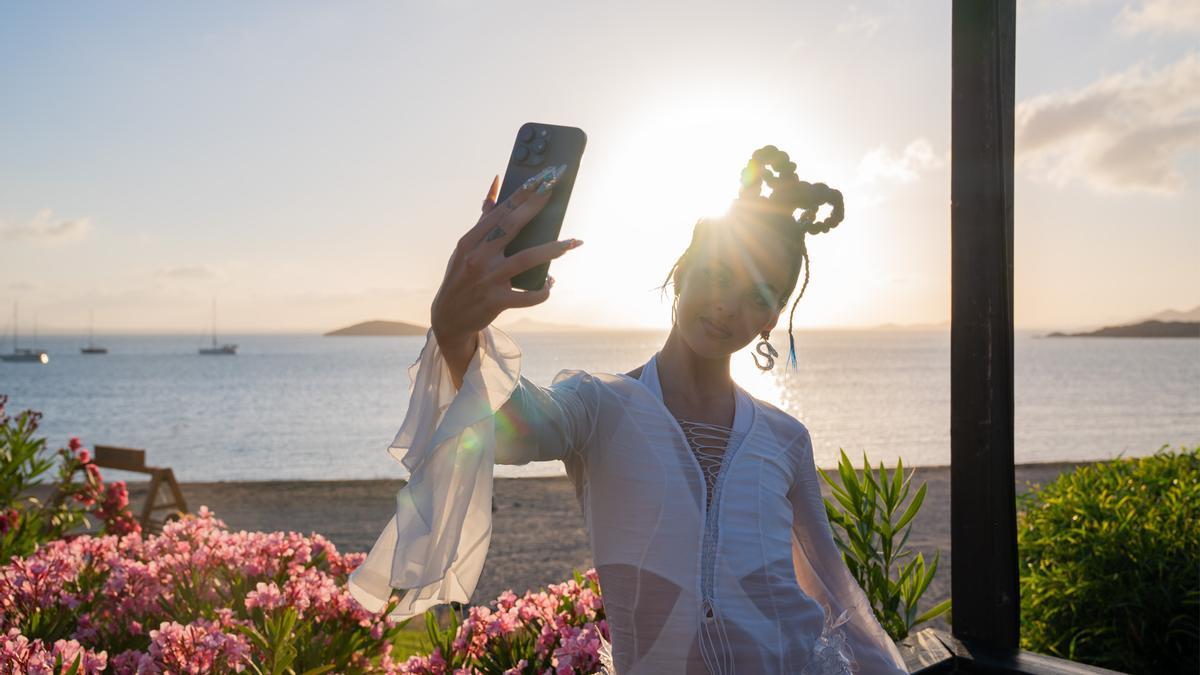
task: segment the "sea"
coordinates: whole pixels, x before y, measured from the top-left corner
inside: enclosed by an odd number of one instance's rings
[[[221,341],[239,344],[236,356],[200,356],[204,336],[103,336],[108,355],[81,355],[84,340],[74,336],[40,336],[37,345],[51,356],[45,365],[0,363],[0,393],[9,395],[8,415],[30,408],[44,413],[38,432],[52,452],[77,435],[87,447],[99,444],[145,449],[150,466],[171,467],[181,481],[337,480],[402,478],[408,474],[387,451],[409,407],[409,368],[419,356],[425,337],[326,337],[311,335],[227,335]],[[1070,462],[1150,455],[1165,445],[1175,449],[1200,445],[1200,339],[1046,338],[1042,332],[1017,331],[1015,338],[1015,458],[1017,463]],[[794,415],[810,429],[817,466],[834,467],[841,450],[859,464],[865,455],[873,465],[939,466],[950,462],[950,333],[946,331],[798,330],[798,370],[757,371],[749,350],[733,355],[733,376],[746,390]],[[664,332],[514,333],[523,353],[520,372],[538,384],[547,385],[561,368],[624,373],[645,362],[663,344]],[[564,475],[561,462],[495,467],[498,478]],[[105,478],[143,480],[144,476],[106,470]],[[783,353],[786,340],[775,339]]]

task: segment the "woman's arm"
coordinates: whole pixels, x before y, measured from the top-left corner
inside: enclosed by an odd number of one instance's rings
[[[788,497],[793,507],[792,543],[794,568],[798,582],[804,592],[825,607],[827,625],[834,622],[845,612],[848,620],[837,629],[843,631],[861,673],[905,674],[907,670],[899,650],[875,617],[869,600],[846,566],[836,545],[824,506],[813,457],[811,439],[807,430],[802,428],[801,434],[789,445],[796,462],[796,473]]]
[[[537,291],[521,291],[511,287],[510,278],[533,267],[548,262],[581,245],[583,241],[572,239],[550,242],[506,256],[504,250],[512,240],[548,203],[558,176],[554,168],[549,168],[530,179],[500,205],[496,203],[499,186],[498,175],[493,181],[482,206],[482,215],[476,224],[460,238],[448,262],[444,278],[431,307],[431,325],[456,388],[461,386],[463,375],[477,350],[479,333],[494,322],[501,312],[509,308],[534,306],[547,300],[553,283],[552,277]]]
[[[468,602],[481,573],[491,536],[492,467],[498,454],[508,460],[529,461],[542,452],[563,452],[571,443],[570,436],[532,446],[523,442],[529,434],[500,433],[502,444],[497,444],[498,411],[520,390],[510,413],[514,419],[533,420],[554,422],[561,414],[577,412],[570,407],[538,406],[559,399],[533,396],[531,386],[520,379],[520,351],[507,335],[488,326],[505,308],[537,304],[548,298],[549,282],[539,291],[522,292],[512,289],[508,280],[517,273],[557,257],[575,246],[552,242],[505,258],[502,248],[545,205],[550,191],[528,184],[498,208],[494,203],[497,184],[494,180],[480,220],[457,244],[432,309],[432,325],[418,361],[409,369],[412,385],[408,413],[388,451],[409,470],[408,482],[397,492],[395,513],[360,566],[350,575],[348,590],[368,610],[379,612],[389,605],[393,589],[403,590],[392,616],[402,619],[451,601]],[[559,420],[562,429],[584,426]]]

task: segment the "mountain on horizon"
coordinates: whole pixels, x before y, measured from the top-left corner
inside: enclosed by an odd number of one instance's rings
[[[325,333],[322,336],[422,336],[426,334],[428,329],[422,326],[396,321],[370,320]]]
[[[1182,311],[1167,309],[1152,315],[1108,324],[1076,327],[1074,332],[1055,331],[1046,335],[1048,337],[1061,337],[1096,336],[1103,337],[1136,336],[1154,337],[1173,336],[1181,331],[1183,335],[1191,335],[1194,331],[1192,327],[1166,326],[1162,324],[1193,324],[1200,323],[1200,304],[1190,310]]]
[[[1138,323],[1148,321],[1177,322],[1196,322],[1200,321],[1200,304],[1195,307],[1186,311],[1166,310],[1149,317],[1130,322],[1131,323]]]

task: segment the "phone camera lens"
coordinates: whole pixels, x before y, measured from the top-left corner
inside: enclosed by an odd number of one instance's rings
[[[539,140],[532,145],[533,151],[535,153],[540,154],[544,152],[546,148],[546,142],[542,140]]]
[[[514,160],[518,162],[524,161],[529,155],[529,151],[528,148],[522,145],[518,145],[514,150],[513,155]]]
[[[523,142],[528,142],[533,140],[535,133],[534,129],[530,126],[526,126],[521,129],[519,135],[519,139]]]

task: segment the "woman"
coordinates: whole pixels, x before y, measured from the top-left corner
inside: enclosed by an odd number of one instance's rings
[[[786,154],[768,145],[754,153],[742,176],[742,192],[727,215],[697,222],[690,245],[668,274],[675,292],[672,329],[661,350],[640,367],[624,375],[562,370],[547,389],[520,376],[521,352],[508,336],[490,326],[503,310],[545,302],[554,280],[535,292],[514,291],[507,281],[516,273],[561,256],[582,242],[552,242],[505,257],[504,246],[547,202],[561,168],[537,176],[499,206],[493,181],[479,222],[459,240],[435,300],[427,342],[414,368],[410,408],[390,452],[410,470],[411,480],[397,493],[397,512],[349,583],[356,598],[374,612],[383,609],[393,588],[404,589],[394,615],[402,619],[448,601],[468,602],[482,569],[491,533],[492,464],[561,459],[583,509],[610,630],[617,673],[906,673],[898,650],[874,617],[868,601],[839,556],[823,507],[808,430],[798,420],[747,393],[730,378],[730,356],[757,338],[768,369],[777,354],[767,341],[803,270],[808,282],[806,235],[826,232],[844,217],[838,191],[799,181]],[[825,203],[833,209],[826,219],[816,222],[817,209]],[[772,189],[768,198],[760,195],[763,181]]]

